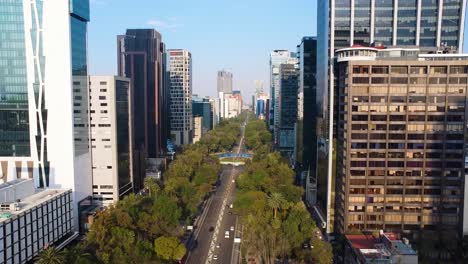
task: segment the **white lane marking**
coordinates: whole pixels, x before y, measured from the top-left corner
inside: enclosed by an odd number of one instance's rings
[[[218,234],[224,215],[224,211],[226,207],[227,197],[231,190],[231,188],[233,184],[232,182],[234,173],[234,166],[233,168],[232,166],[231,171],[229,178],[228,185],[224,194],[223,202],[222,206],[221,211],[218,217],[218,220],[215,227],[215,233]],[[205,263],[210,264],[212,260],[213,254],[217,240],[217,236],[214,235],[210,244],[210,247],[208,253],[207,259]],[[242,133],[240,141],[238,146],[237,153],[238,154],[239,154],[243,143],[244,137],[244,130],[241,129]]]

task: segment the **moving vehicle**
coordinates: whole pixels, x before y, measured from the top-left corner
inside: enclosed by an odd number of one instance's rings
[[[234,226],[231,226],[230,229],[230,231],[234,231]]]
[[[230,231],[225,231],[225,238],[229,238],[230,237],[229,232]]]

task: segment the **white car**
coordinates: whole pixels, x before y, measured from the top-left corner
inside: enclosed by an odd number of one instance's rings
[[[217,260],[218,258],[217,254],[216,256],[215,254],[213,257],[213,260]]]
[[[229,238],[230,237],[229,232],[230,231],[225,231],[225,238]]]
[[[235,230],[234,226],[231,226],[230,229],[230,231],[234,231]]]
[[[220,243],[218,243],[217,245],[216,243],[216,248],[219,249],[220,247]]]

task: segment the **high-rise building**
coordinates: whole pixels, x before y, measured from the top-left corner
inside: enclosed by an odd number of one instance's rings
[[[220,118],[219,113],[220,115],[219,108],[219,98],[210,98],[209,100],[211,107],[210,107],[212,119],[212,125],[211,129],[214,129],[217,125],[219,122]]]
[[[109,76],[90,76],[90,103],[92,159],[93,197],[97,204],[104,205],[110,205],[121,199],[125,195],[133,191],[133,172],[132,168],[133,160],[132,149],[133,140],[132,131],[133,127],[132,118],[132,90],[130,86],[131,80],[123,77]]]
[[[134,183],[135,191],[139,191],[143,186],[143,180],[146,173],[144,165],[147,158],[151,159],[164,158],[168,136],[168,129],[169,125],[167,117],[169,111],[168,92],[165,46],[162,40],[161,34],[153,29],[128,29],[125,35],[119,35],[117,38],[118,60],[118,75],[124,77],[130,78],[133,91],[133,98],[134,116],[139,118],[133,119],[134,133],[134,159],[135,163],[134,170]]]
[[[193,143],[199,142],[203,134],[203,129],[202,125],[203,121],[204,118],[201,116],[195,116],[193,117],[194,123],[193,141]]]
[[[213,124],[212,123],[212,114],[211,107],[210,98],[203,98],[196,96],[198,95],[193,95],[192,100],[192,106],[193,116],[196,117],[198,116],[203,117],[202,128],[204,133],[212,129]]]
[[[466,122],[468,55],[458,54],[419,54],[418,49],[381,49],[359,47],[337,50],[337,84],[339,93],[337,129],[335,232],[344,232],[355,230],[386,230],[399,233],[406,232],[411,234],[424,229],[458,233],[463,219],[463,198],[464,154]]]
[[[461,0],[449,1],[423,0],[387,1],[378,1],[360,0],[356,1],[340,0],[336,1],[326,0],[320,0],[318,11],[322,12],[319,18],[322,24],[317,24],[323,27],[328,27],[328,34],[330,41],[330,56],[337,49],[349,47],[357,44],[368,46],[374,43],[389,46],[420,46],[422,50],[435,50],[436,47],[451,46],[461,51],[463,46],[464,23],[466,7],[466,1]]]
[[[316,196],[313,176],[315,175],[317,158],[316,117],[316,81],[315,77],[316,73],[316,50],[317,41],[316,37],[303,37],[301,42],[298,46],[298,63],[299,67],[298,94],[297,92],[298,103],[296,133],[295,157],[297,170],[303,175],[300,180],[303,186],[308,185],[314,188],[306,188],[306,198]],[[305,200],[311,205],[315,205],[316,198]],[[306,185],[304,181],[309,181]]]
[[[89,135],[87,68],[87,24],[89,20],[89,1],[10,1],[2,0],[0,4],[0,42],[2,46],[0,54],[0,116],[0,177],[4,183],[20,179],[33,179],[36,186],[66,189],[72,189],[74,229],[78,229],[78,208],[77,203],[92,193]]]
[[[224,94],[224,118],[233,118],[238,116],[242,111],[242,97],[240,91],[234,91],[231,93]]]
[[[230,72],[223,70],[222,71],[218,71],[217,78],[217,92],[230,93],[232,92],[233,88],[233,74]]]
[[[181,49],[170,49],[168,51],[170,58],[170,105],[171,137],[176,145],[190,144],[192,140],[193,134],[192,93],[192,59],[191,54],[189,51]]]
[[[457,50],[461,52],[463,41],[466,1],[435,1],[431,0],[385,1],[343,1],[319,0],[318,5],[317,23],[318,27],[317,48],[317,98],[316,102],[317,106],[317,170],[313,176],[317,179],[318,191],[317,198],[322,216],[325,220],[327,233],[333,233],[334,205],[334,193],[335,189],[333,175],[334,159],[333,154],[336,147],[335,136],[337,128],[338,96],[336,81],[335,53],[337,49],[350,47],[355,45],[368,46],[387,46],[420,47],[421,52],[435,52],[444,50]]]
[[[279,151],[291,160],[295,160],[293,156],[295,144],[295,126],[297,122],[298,98],[297,99],[298,89],[298,76],[299,72],[296,64],[281,64],[279,68],[279,80],[280,78],[278,89],[278,106],[279,112],[278,143]]]
[[[286,50],[274,50],[270,55],[270,83],[271,89],[270,94],[271,98],[270,105],[270,127],[273,131],[273,137],[276,144],[278,144],[279,135],[278,131],[279,127],[279,107],[278,100],[279,96],[280,74],[279,68],[281,64],[297,64],[297,59],[295,53],[292,53]]]

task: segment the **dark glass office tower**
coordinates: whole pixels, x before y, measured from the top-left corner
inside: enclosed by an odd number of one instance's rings
[[[304,37],[298,47],[299,70],[298,89],[298,105],[297,116],[296,139],[296,147],[295,151],[296,155],[296,168],[300,171],[306,171],[313,172],[312,175],[315,175],[316,163],[316,146],[317,142],[316,135],[316,98],[316,81],[315,77],[316,73],[316,63],[317,41],[316,37]]]
[[[295,126],[297,121],[298,99],[297,101],[298,85],[298,70],[296,64],[280,64],[279,69],[279,92],[278,103],[279,115],[278,144],[280,152],[288,158],[291,162],[294,160],[293,156],[295,137]]]
[[[205,132],[206,131],[211,130],[213,123],[212,125],[211,108],[211,104],[208,98],[201,98],[197,96],[193,96],[192,99],[192,108],[193,116],[195,117],[200,116],[203,118],[202,122],[202,126]]]
[[[136,163],[140,160],[146,158],[160,158],[164,157],[167,135],[167,117],[168,112],[166,108],[168,106],[167,97],[165,48],[160,33],[152,29],[128,29],[125,35],[118,36],[118,74],[132,79],[134,114],[134,142],[135,152],[140,158],[135,158]],[[135,173],[135,191],[142,187],[143,182],[144,168],[141,168],[142,171]]]

